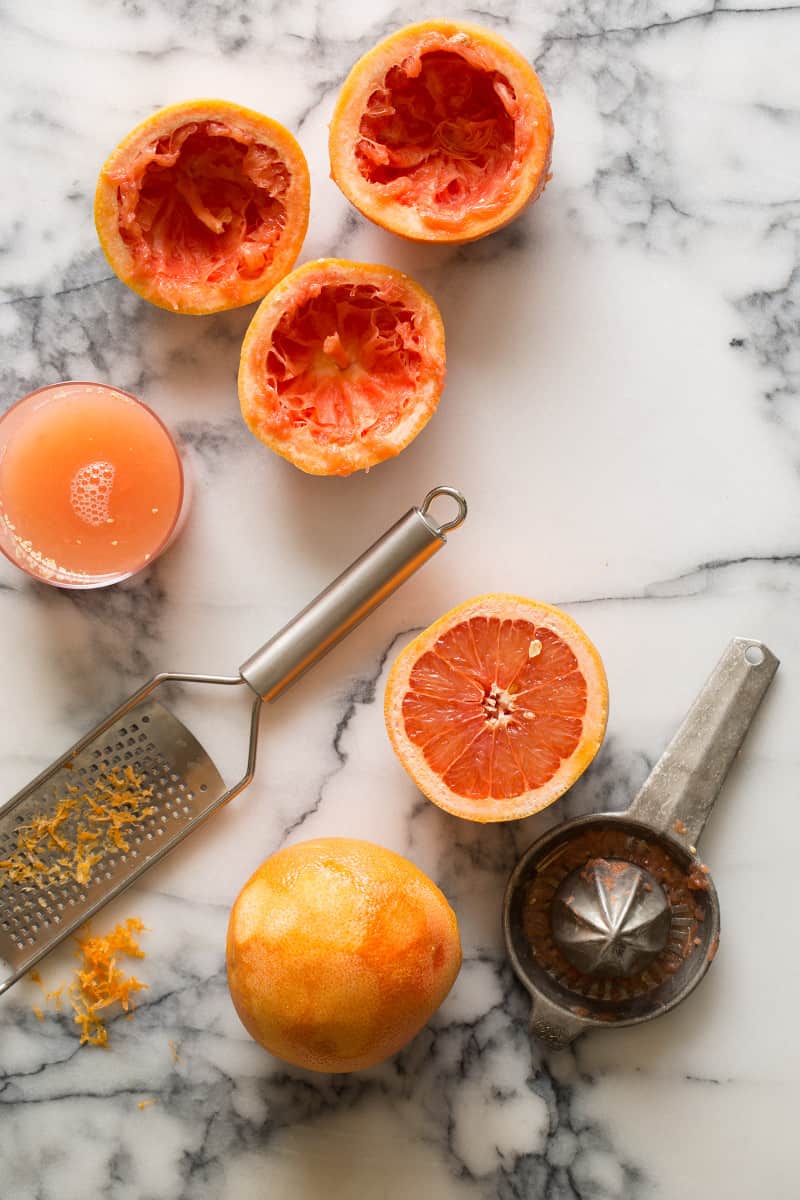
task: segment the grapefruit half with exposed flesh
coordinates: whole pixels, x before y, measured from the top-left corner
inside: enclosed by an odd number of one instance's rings
[[[606,677],[599,654],[583,630],[564,612],[540,602],[505,594],[489,594],[470,601],[452,610],[414,639],[399,655],[390,672],[385,695],[385,716],[389,737],[399,759],[421,791],[444,811],[481,823],[523,818],[546,807],[571,787],[596,755],[605,733],[608,705]]]

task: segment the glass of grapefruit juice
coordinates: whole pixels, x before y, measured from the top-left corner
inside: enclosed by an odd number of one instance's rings
[[[180,453],[167,428],[150,408],[124,391],[97,383],[63,382],[40,388],[17,402],[0,419],[0,548],[9,560],[38,580],[66,588],[95,588],[121,581],[153,562],[173,540],[184,521],[187,496]]]

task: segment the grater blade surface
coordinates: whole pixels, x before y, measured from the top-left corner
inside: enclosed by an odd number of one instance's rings
[[[0,861],[11,859],[17,851],[19,829],[38,817],[52,815],[70,787],[84,794],[109,771],[132,768],[144,789],[153,789],[144,805],[154,811],[124,833],[128,851],[109,846],[85,884],[68,877],[64,882],[43,881],[42,886],[14,881],[8,871],[0,867],[0,994],[101,907],[129,886],[142,872],[167,853],[217,806],[227,789],[214,763],[190,730],[159,702],[146,698],[89,741],[80,741],[78,752],[65,755],[8,803],[0,813]],[[37,857],[46,864],[57,859],[61,852],[55,844]],[[76,823],[73,815],[59,830],[69,839]]]

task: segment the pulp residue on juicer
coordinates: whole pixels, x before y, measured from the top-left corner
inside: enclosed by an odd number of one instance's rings
[[[704,918],[704,907],[697,894],[708,890],[707,868],[698,866],[688,873],[673,857],[654,841],[612,828],[589,830],[564,843],[543,865],[527,886],[523,911],[523,930],[535,961],[550,974],[574,992],[601,1000],[622,1001],[652,990],[677,971],[696,947],[698,929]],[[587,867],[599,860],[613,873],[613,862],[632,863],[648,871],[663,889],[670,906],[670,929],[665,947],[645,969],[633,975],[599,980],[578,970],[565,956],[552,937],[551,910],[555,895],[563,880],[574,870]]]

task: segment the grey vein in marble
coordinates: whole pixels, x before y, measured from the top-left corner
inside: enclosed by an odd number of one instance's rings
[[[753,945],[768,958],[787,944],[781,922],[763,923],[755,897],[768,895],[778,914],[796,912],[798,623],[798,235],[797,136],[800,106],[797,5],[728,5],[646,0],[506,0],[464,7],[442,0],[436,11],[496,27],[535,63],[555,108],[554,176],[542,200],[504,232],[464,248],[407,245],[363,221],[327,177],[326,127],[338,88],[353,61],[395,26],[433,14],[428,4],[151,0],[58,4],[2,8],[4,161],[15,165],[0,214],[0,408],[32,388],[68,375],[112,382],[151,402],[183,438],[195,488],[192,516],[179,542],[148,574],[112,592],[72,596],[40,588],[0,563],[2,794],[10,794],[156,668],[229,671],[434,482],[456,482],[470,497],[471,519],[445,552],[265,716],[255,783],[106,914],[104,924],[137,912],[145,921],[142,1002],[133,1021],[113,1017],[110,1052],[79,1047],[67,1013],[32,1014],[41,992],[24,982],[0,1001],[0,1194],[4,1200],[279,1200],[408,1200],[707,1200],[796,1200],[796,988],[771,989],[753,966]],[[270,113],[297,131],[312,170],[312,217],[303,259],[331,254],[393,264],[420,279],[441,303],[448,335],[448,386],[430,428],[398,459],[354,480],[312,480],[262,450],[240,422],[235,383],[240,342],[253,309],[198,320],[153,310],[114,278],[97,246],[90,210],[98,167],[121,135],[161,103],[216,93]],[[559,1056],[529,1043],[527,999],[506,964],[499,922],[503,885],[520,852],[559,818],[627,805],[731,634],[763,637],[784,662],[703,839],[726,914],[720,953],[703,986],[674,1014],[643,1028],[590,1035]],[[331,834],[361,835],[405,853],[440,884],[459,915],[465,966],[439,1014],[395,1060],[357,1076],[319,1076],[284,1066],[250,1041],[233,1013],[224,979],[224,940],[229,903],[254,867],[286,841]],[[511,590],[566,604],[600,647],[611,683],[610,731],[594,765],[561,802],[526,822],[480,827],[451,818],[420,797],[394,758],[383,731],[382,695],[389,663],[406,639],[454,604],[488,590]],[[48,986],[69,976],[68,948],[44,964]]]

